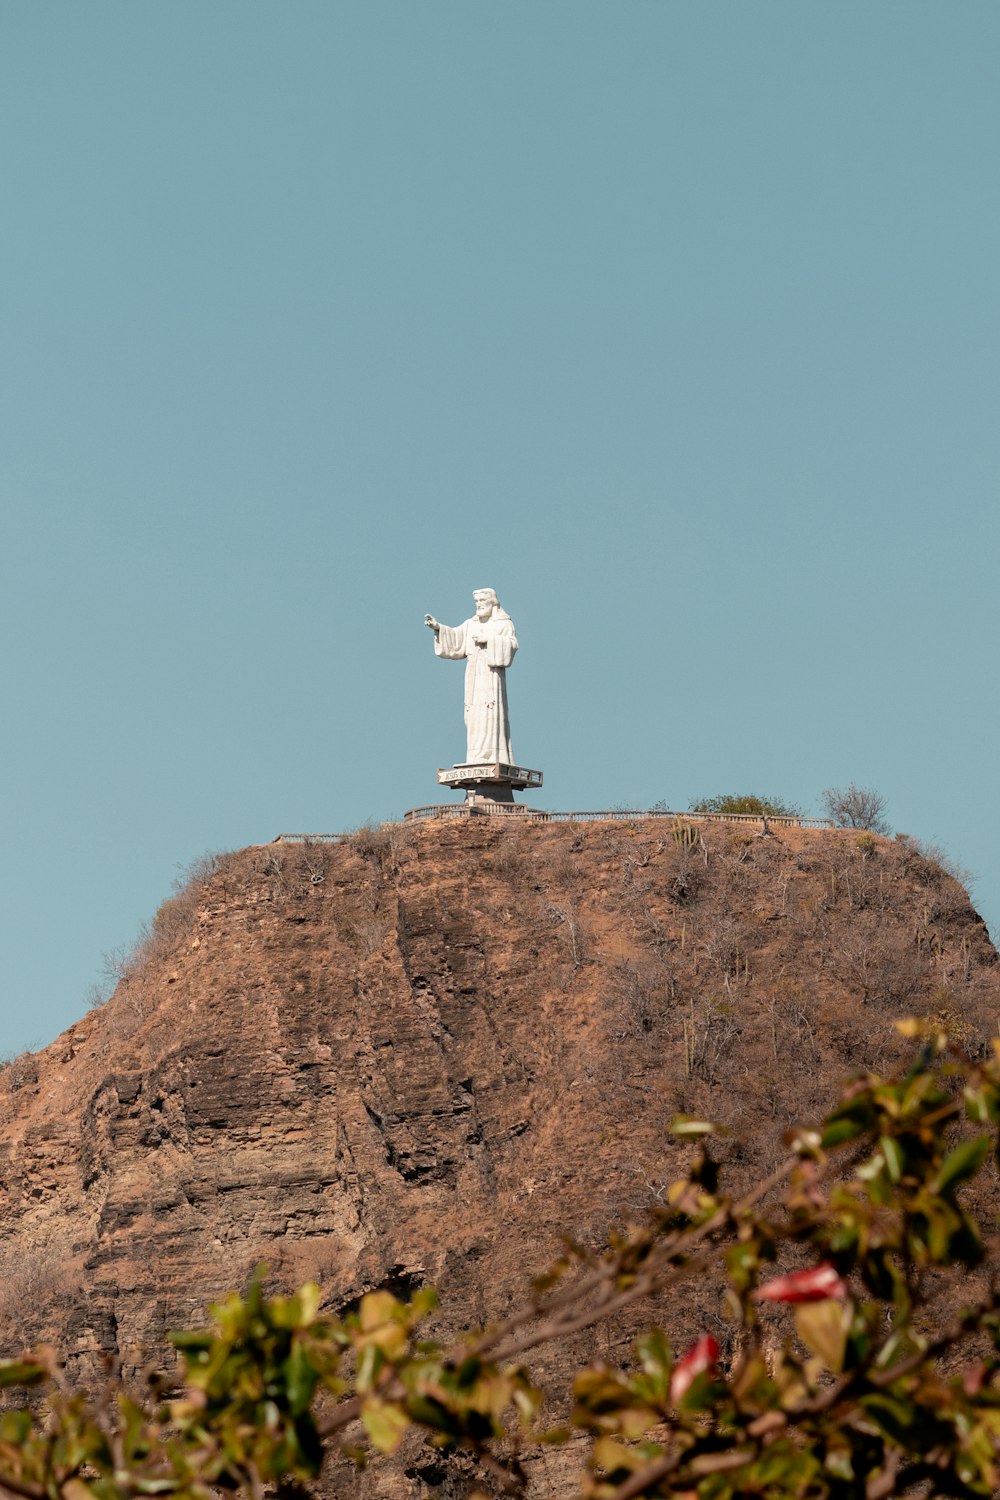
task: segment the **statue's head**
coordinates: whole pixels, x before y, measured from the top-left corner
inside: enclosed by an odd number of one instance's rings
[[[495,589],[491,588],[483,588],[472,591],[477,615],[480,620],[485,620],[489,619],[493,611],[499,608],[499,603]]]

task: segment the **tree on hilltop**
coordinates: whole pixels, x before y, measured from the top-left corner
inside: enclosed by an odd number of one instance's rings
[[[822,793],[822,803],[827,817],[839,827],[856,828],[884,835],[890,834],[891,830],[885,814],[887,804],[885,797],[874,789],[858,787],[852,783],[846,788],[829,788]]]
[[[703,798],[690,803],[690,811],[697,813],[706,813],[737,816],[746,815],[796,818],[802,816],[801,809],[780,799],[764,797],[754,794],[722,794],[707,798]]]

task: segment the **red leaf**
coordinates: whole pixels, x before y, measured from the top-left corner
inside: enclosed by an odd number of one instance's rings
[[[831,1263],[822,1263],[816,1266],[774,1278],[759,1288],[755,1294],[756,1299],[793,1303],[819,1301],[833,1298],[845,1300],[847,1292],[847,1286]]]
[[[714,1373],[719,1353],[719,1347],[715,1339],[708,1335],[703,1334],[694,1343],[675,1366],[672,1373],[670,1385],[670,1397],[673,1404],[679,1403],[699,1374],[707,1372]]]

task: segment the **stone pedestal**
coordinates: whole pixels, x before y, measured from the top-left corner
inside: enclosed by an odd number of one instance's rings
[[[438,769],[437,776],[438,784],[466,790],[466,803],[471,807],[484,802],[514,805],[513,790],[527,790],[541,787],[544,778],[540,771],[499,763],[459,764],[449,769]]]

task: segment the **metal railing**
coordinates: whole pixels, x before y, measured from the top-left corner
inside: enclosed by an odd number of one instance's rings
[[[285,842],[307,843],[318,842],[340,843],[350,839],[353,835],[347,831],[343,833],[321,834],[310,834],[288,833],[280,834],[269,842],[273,844]]]
[[[624,809],[564,811],[548,811],[536,810],[521,804],[504,804],[479,801],[473,805],[460,803],[429,805],[408,810],[403,816],[404,823],[439,818],[513,817],[545,822],[589,822],[608,821],[633,822],[650,820],[735,822],[761,826],[765,831],[772,826],[803,827],[831,829],[837,826],[830,820],[801,816],[750,814],[703,813],[661,809]]]
[[[830,820],[809,817],[748,814],[701,813],[660,809],[624,809],[564,811],[546,811],[533,809],[522,804],[493,803],[483,800],[471,805],[464,803],[433,804],[410,809],[403,814],[402,823],[411,823],[427,820],[474,820],[484,817],[515,819],[519,821],[570,823],[606,821],[632,823],[645,821],[720,822],[748,824],[767,832],[773,827],[801,827],[832,830],[837,826]],[[350,840],[355,835],[346,832],[326,834],[282,833],[270,843],[338,843]]]
[[[522,804],[494,802],[482,797],[473,804],[463,803],[435,804],[411,809],[403,814],[403,823],[429,819],[455,817],[459,818],[502,817],[526,818],[538,821],[548,821],[552,815],[544,811],[537,810]]]

